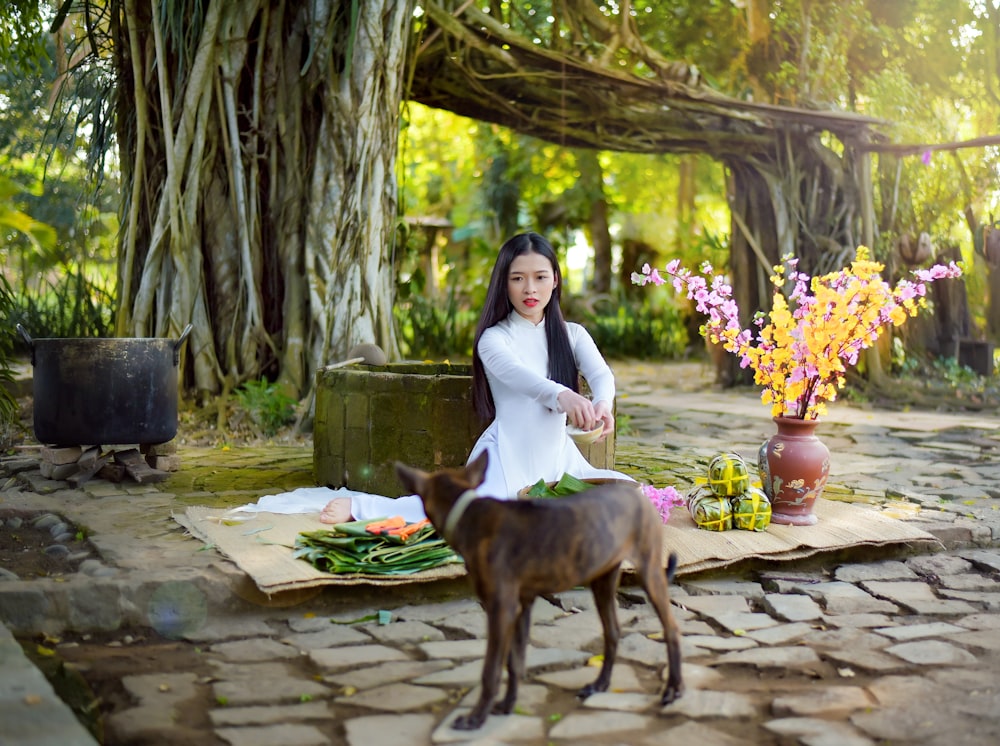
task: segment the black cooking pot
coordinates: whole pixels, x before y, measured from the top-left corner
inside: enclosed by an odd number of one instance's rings
[[[33,339],[19,323],[16,328],[32,350],[35,437],[40,443],[56,445],[158,444],[171,440],[177,432],[178,380],[179,349],[193,327],[189,324],[177,340],[157,338],[51,338]]]

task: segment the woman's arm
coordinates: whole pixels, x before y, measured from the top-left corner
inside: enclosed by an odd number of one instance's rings
[[[491,375],[513,390],[537,401],[550,409],[557,411],[564,411],[559,404],[559,395],[570,389],[537,373],[525,366],[511,348],[512,339],[494,327],[485,331],[479,341],[478,351],[485,370]]]
[[[569,323],[570,338],[579,370],[587,382],[593,396],[594,418],[604,422],[604,432],[598,442],[614,430],[615,424],[612,412],[615,395],[615,385],[613,373],[587,330],[578,324]]]
[[[589,333],[586,329],[578,324],[569,324],[570,332],[570,338],[578,368],[590,387],[595,405],[599,402],[606,402],[609,406],[613,403],[615,395],[615,383],[613,374]]]

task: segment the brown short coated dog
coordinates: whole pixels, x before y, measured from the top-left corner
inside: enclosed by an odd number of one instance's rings
[[[485,452],[464,469],[445,469],[430,474],[397,462],[395,468],[405,488],[420,496],[431,524],[463,558],[475,591],[487,612],[487,644],[482,674],[482,694],[470,714],[455,719],[453,729],[473,730],[482,726],[499,692],[504,660],[509,674],[506,695],[491,711],[495,714],[511,714],[516,700],[518,683],[524,672],[532,603],[540,595],[561,592],[586,583],[591,587],[604,632],[604,661],[595,681],[578,692],[582,698],[608,689],[620,634],[616,605],[616,592],[623,562],[630,560],[663,625],[669,672],[661,703],[667,705],[682,695],[680,637],[668,597],[668,580],[677,562],[672,552],[667,570],[663,567],[662,524],[654,507],[636,486],[619,483],[602,484],[568,497],[527,500],[503,500],[477,496],[475,489],[484,479],[488,457]]]

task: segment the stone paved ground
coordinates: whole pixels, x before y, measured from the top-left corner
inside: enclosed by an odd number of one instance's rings
[[[587,592],[575,591],[536,603],[526,681],[514,716],[494,717],[476,734],[454,732],[447,725],[475,699],[484,644],[485,618],[462,581],[387,588],[331,588],[282,599],[265,599],[231,563],[184,534],[170,516],[190,505],[240,505],[267,494],[312,483],[308,448],[181,449],[183,471],[154,488],[93,481],[80,490],[42,479],[29,455],[0,461],[0,508],[55,513],[88,530],[93,552],[73,575],[35,580],[0,580],[0,706],[0,744],[254,744],[381,746],[435,744],[809,744],[992,744],[1000,742],[1000,518],[998,503],[1000,420],[995,413],[973,416],[868,410],[837,405],[824,420],[822,436],[835,455],[830,493],[916,523],[942,541],[936,552],[880,552],[680,578],[672,594],[684,637],[686,695],[667,709],[656,704],[665,657],[654,617],[639,591],[626,585],[620,595],[621,645],[611,691],[580,702],[573,693],[596,674],[592,658],[600,647],[599,625]],[[618,467],[658,484],[683,483],[719,450],[735,450],[750,459],[773,430],[754,393],[712,391],[698,365],[620,365],[618,416],[633,433],[619,438]],[[69,716],[69,710],[15,645],[12,633],[31,651],[41,646],[87,675],[86,655],[114,656],[122,671],[119,694],[90,733]]]

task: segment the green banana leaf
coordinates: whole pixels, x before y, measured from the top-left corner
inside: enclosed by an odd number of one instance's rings
[[[372,521],[357,521],[335,525],[330,529],[300,533],[296,540],[292,556],[305,560],[321,571],[332,573],[358,573],[384,575],[406,575],[446,564],[463,562],[460,557],[437,534],[432,525],[426,526],[404,541],[396,536],[373,535],[366,532],[365,527]]]
[[[564,473],[560,480],[555,484],[550,487],[542,478],[530,488],[525,495],[530,498],[542,498],[566,496],[580,492],[595,486],[569,474]]]

